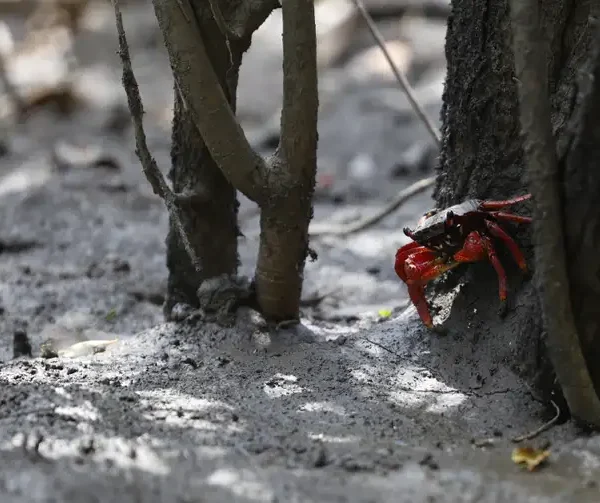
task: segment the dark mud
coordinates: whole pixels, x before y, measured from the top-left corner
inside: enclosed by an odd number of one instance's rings
[[[400,230],[433,205],[430,193],[416,197],[377,226],[346,238],[321,237],[312,243],[320,258],[307,264],[302,326],[270,332],[253,313],[240,310],[235,328],[225,329],[191,320],[181,324],[163,323],[161,307],[166,289],[165,243],[167,213],[144,179],[133,150],[132,132],[107,132],[123,102],[114,30],[108,20],[101,30],[83,32],[77,49],[84,64],[81,78],[97,101],[64,120],[44,111],[10,132],[9,152],[2,158],[0,190],[0,493],[2,502],[249,501],[537,502],[598,501],[599,437],[584,437],[569,424],[558,425],[525,444],[552,450],[548,464],[532,474],[511,462],[512,437],[534,430],[549,418],[546,407],[510,369],[510,348],[500,347],[491,335],[502,322],[494,307],[473,313],[455,292],[437,300],[440,319],[458,308],[472,321],[468,331],[439,334],[425,331],[393,271],[393,254],[407,239]],[[428,145],[428,139],[405,112],[372,105],[374,96],[399,95],[392,81],[357,84],[347,75],[322,111],[320,174],[332,175],[333,185],[320,187],[314,220],[347,221],[376,208],[411,181],[431,172],[431,165],[415,163],[414,144]],[[150,146],[164,172],[169,168],[171,83],[150,10],[133,6],[124,11],[137,74],[148,111],[146,120]],[[249,201],[242,200],[241,273],[252,274],[257,246],[257,218]],[[49,337],[62,347],[81,341],[119,339],[102,353],[41,359],[41,346]],[[56,162],[57,142],[63,144],[99,148],[111,162]],[[248,78],[239,110],[249,134],[269,118],[252,119],[250,99],[261,87]],[[27,333],[33,355],[13,359],[14,333]],[[439,109],[440,79],[424,80],[419,92],[439,91],[429,106]],[[323,73],[323,82],[338,80],[344,66]],[[493,275],[493,268],[476,264],[477,274]],[[381,319],[381,309],[392,311],[392,317]],[[463,288],[481,288],[468,280]]]

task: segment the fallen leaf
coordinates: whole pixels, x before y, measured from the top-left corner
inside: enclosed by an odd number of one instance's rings
[[[116,343],[119,339],[114,339],[112,340],[90,340],[76,343],[65,349],[57,351],[58,356],[75,358],[76,357],[96,354],[105,351],[107,346]]]
[[[112,309],[106,314],[105,319],[105,320],[110,322],[111,321],[115,320],[117,316],[117,313],[115,309]]]
[[[388,309],[381,309],[378,311],[378,315],[383,318],[388,318],[392,315],[392,311]]]
[[[526,464],[529,471],[533,471],[540,465],[547,460],[550,454],[550,451],[537,449],[530,447],[522,447],[516,448],[512,451],[512,461],[517,464]]]

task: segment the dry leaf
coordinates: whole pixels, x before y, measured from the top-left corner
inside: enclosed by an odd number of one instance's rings
[[[526,464],[529,471],[533,471],[549,457],[551,451],[545,450],[541,450],[530,447],[521,447],[519,448],[515,448],[512,452],[512,461],[517,464]]]
[[[89,355],[104,352],[109,345],[116,343],[119,339],[114,339],[112,340],[91,340],[77,343],[66,349],[58,351],[59,356],[75,358],[76,357]]]

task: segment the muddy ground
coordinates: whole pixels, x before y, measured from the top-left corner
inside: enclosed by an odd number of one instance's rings
[[[65,118],[46,108],[6,131],[0,174],[0,495],[2,503],[61,502],[333,501],[346,502],[597,502],[599,497],[600,437],[584,435],[569,424],[558,425],[522,445],[550,448],[549,462],[532,473],[511,462],[512,438],[536,429],[550,417],[524,384],[494,358],[497,349],[479,333],[433,334],[424,330],[393,271],[394,251],[408,240],[401,231],[432,205],[430,192],[416,197],[378,225],[346,238],[324,237],[312,242],[319,260],[307,264],[303,325],[275,332],[267,330],[253,313],[241,310],[235,328],[224,329],[192,319],[180,324],[163,324],[161,308],[166,287],[165,244],[168,215],[142,176],[126,117],[110,4],[94,8],[74,47],[78,63],[73,81],[86,100]],[[404,98],[363,30],[356,29],[352,48],[322,69],[319,163],[321,185],[316,201],[315,222],[351,221],[378,208],[409,183],[433,172],[429,136],[409,112]],[[145,119],[150,148],[164,171],[168,170],[172,83],[150,6],[134,4],[123,9],[135,66],[147,111]],[[275,15],[257,36],[242,73],[239,116],[256,147],[266,152],[272,142],[269,120],[276,112],[280,93],[277,19]],[[430,114],[437,120],[443,83],[444,18],[419,17],[381,24],[390,39],[404,37],[395,45],[398,62],[405,66]],[[239,214],[246,237],[239,239],[243,274],[251,274],[257,248],[257,217],[251,203],[244,200]],[[50,338],[60,349],[79,341],[118,338],[104,353],[41,358],[41,345]],[[14,358],[14,333],[28,333],[32,354]],[[448,310],[451,298],[439,301]]]

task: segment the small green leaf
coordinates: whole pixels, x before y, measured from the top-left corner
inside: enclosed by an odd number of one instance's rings
[[[105,317],[106,321],[108,321],[110,322],[116,319],[117,315],[117,313],[115,309],[111,309],[106,315]]]
[[[392,315],[392,311],[388,309],[381,309],[378,311],[378,315],[383,318],[388,318]]]

